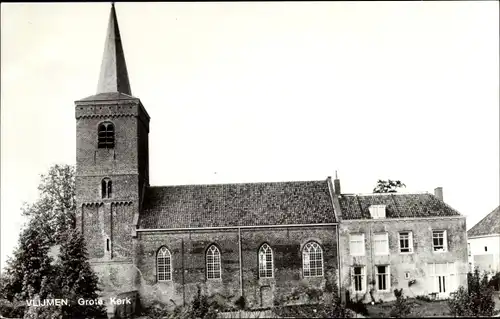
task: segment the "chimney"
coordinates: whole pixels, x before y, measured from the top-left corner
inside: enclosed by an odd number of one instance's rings
[[[339,180],[337,175],[337,171],[335,171],[334,189],[334,191],[336,195],[340,195],[341,193],[340,180]]]
[[[443,188],[441,187],[437,187],[436,189],[435,187],[434,194],[435,196],[442,201],[444,201],[443,198]]]

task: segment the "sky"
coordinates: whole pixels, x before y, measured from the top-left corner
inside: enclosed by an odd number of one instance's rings
[[[116,8],[133,95],[141,99],[150,116],[150,185],[165,185],[310,180],[323,180],[338,173],[344,193],[370,193],[379,179],[399,179],[407,185],[403,192],[433,192],[435,187],[442,186],[445,202],[466,216],[468,229],[499,205],[500,190],[499,149],[499,3],[495,1],[440,2],[287,2],[117,3]],[[35,202],[39,177],[55,164],[74,164],[76,143],[74,101],[96,93],[110,7],[109,3],[1,3],[1,267],[16,244],[23,221],[20,208],[23,202]]]

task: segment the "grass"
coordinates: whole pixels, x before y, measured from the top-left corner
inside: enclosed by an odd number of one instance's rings
[[[425,301],[409,298],[408,301],[413,306],[409,317],[415,317],[438,316],[450,316],[449,307],[448,309],[447,301],[443,300],[439,301],[430,301],[432,302]],[[371,305],[367,305],[368,312],[370,317],[389,318],[391,310],[394,304],[394,301],[379,304]]]

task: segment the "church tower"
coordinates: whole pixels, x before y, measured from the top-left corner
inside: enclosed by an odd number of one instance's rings
[[[90,261],[95,265],[107,265],[102,269],[110,269],[114,265],[126,265],[133,266],[135,230],[145,191],[149,184],[148,167],[149,163],[148,152],[149,116],[139,99],[132,96],[115,8],[112,3],[97,91],[95,95],[76,101],[76,180],[77,226],[86,240]],[[120,273],[125,269],[115,269]]]

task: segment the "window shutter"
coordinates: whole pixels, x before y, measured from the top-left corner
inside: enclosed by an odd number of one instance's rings
[[[448,263],[448,272],[450,280],[450,287],[449,291],[452,292],[454,292],[457,288],[457,284],[456,286],[457,280],[457,276],[456,263],[452,262],[454,263]]]
[[[386,268],[387,276],[387,290],[391,290],[391,276],[390,267],[389,264]]]
[[[409,244],[410,252],[413,252],[414,251],[413,240],[413,233],[411,230],[409,233],[408,231],[409,237]]]
[[[352,291],[355,291],[354,271],[354,267],[350,267],[350,276],[349,281],[350,279],[351,287]]]
[[[444,238],[443,243],[445,252],[446,251],[448,251],[448,235],[446,229],[443,233]]]

